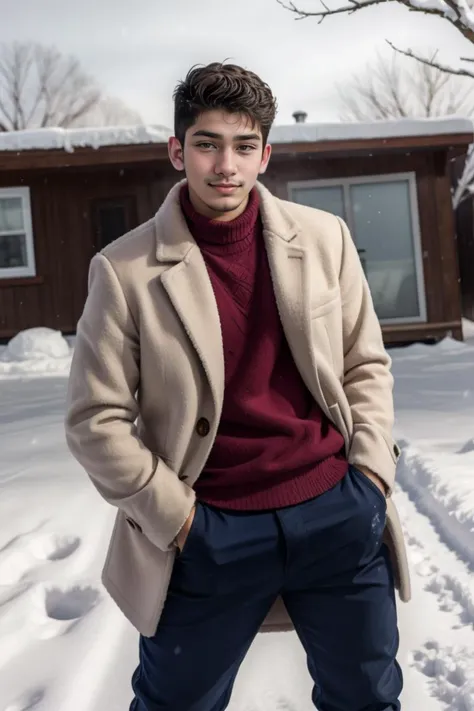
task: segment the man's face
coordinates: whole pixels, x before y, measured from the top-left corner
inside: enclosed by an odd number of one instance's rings
[[[184,150],[177,138],[171,138],[169,142],[169,153],[172,164],[176,169],[185,171],[192,203],[198,212],[213,219],[229,222],[245,210],[248,200],[248,196],[255,184],[259,175],[265,172],[271,153],[271,147],[267,144],[264,148],[261,129],[253,125],[247,117],[220,110],[202,112],[196,123],[186,132]]]

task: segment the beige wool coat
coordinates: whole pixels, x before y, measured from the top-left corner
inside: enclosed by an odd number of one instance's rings
[[[65,426],[68,445],[102,496],[118,510],[103,574],[104,586],[129,620],[145,637],[154,635],[163,609],[176,552],[173,541],[189,514],[195,499],[193,486],[205,464],[216,437],[224,396],[224,357],[218,310],[203,257],[188,229],[179,207],[179,184],[172,189],[154,218],[104,248],[91,261],[88,298],[79,324],[69,383]],[[343,436],[349,462],[375,471],[389,487],[385,536],[392,553],[396,583],[402,600],[410,598],[410,583],[403,536],[391,495],[399,449],[392,439],[393,412],[391,362],[383,346],[381,331],[354,243],[344,222],[329,213],[279,200],[258,183],[265,242],[281,322],[297,366],[312,396]],[[286,611],[279,598],[261,630],[292,628]]]

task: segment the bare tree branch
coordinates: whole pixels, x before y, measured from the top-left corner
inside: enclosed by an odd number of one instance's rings
[[[454,210],[458,208],[460,204],[473,195],[474,181],[474,144],[471,144],[466,160],[463,173],[456,186],[453,192],[453,204]]]
[[[32,43],[14,43],[10,45],[0,45],[0,131],[20,130],[25,128],[58,126],[63,127],[86,125],[92,125],[89,117],[103,100],[102,93],[95,80],[83,71],[78,60],[73,57],[66,57],[54,48]],[[99,125],[106,125],[105,114],[97,114]],[[122,103],[122,115],[126,115],[126,108]]]
[[[409,11],[437,16],[442,18],[452,25],[470,42],[474,45],[474,11],[469,7],[468,0],[432,0],[433,4],[430,5],[430,0],[425,0],[422,5],[418,0],[395,0],[400,4],[405,5]],[[278,4],[295,15],[297,19],[316,18],[321,22],[328,16],[340,14],[351,14],[372,6],[390,2],[392,0],[349,0],[349,3],[341,6],[330,7],[321,0],[322,9],[314,11],[306,11],[299,8],[294,2],[285,0],[277,0]]]
[[[82,126],[127,126],[143,124],[143,120],[139,113],[131,109],[122,101],[114,97],[104,97],[99,102],[87,115],[86,117],[82,117],[80,122]]]
[[[309,12],[298,9],[293,2],[286,2],[283,0],[277,0],[278,5],[279,4],[285,9],[295,14],[297,20],[302,20],[311,17],[319,18],[320,23],[328,16],[339,14],[351,14],[366,7],[377,5],[388,1],[386,0],[350,0],[350,5],[343,6],[338,8],[331,9],[321,0],[320,1],[324,9],[321,11],[315,11]]]
[[[474,11],[473,0],[394,0],[412,12],[436,16],[451,24],[474,48]],[[343,117],[359,120],[367,113],[367,106],[372,111],[372,118],[386,118],[387,110],[394,106],[398,116],[404,116],[404,104],[397,101],[399,95],[392,77],[390,84],[386,86],[382,97],[374,91],[373,83],[369,82],[363,87],[355,83],[356,94],[348,97],[342,94],[346,112]],[[468,89],[460,95],[439,78],[432,77],[425,73],[421,86],[425,89],[421,95],[419,91],[414,92],[422,102],[423,111],[429,115],[439,115],[439,112],[455,113],[460,101],[462,106],[471,97]],[[346,4],[333,6],[320,0],[320,9],[313,11],[306,11],[302,9],[291,0],[276,0],[280,5],[293,14],[298,19],[315,18],[320,23],[329,16],[341,14],[349,15],[369,7],[391,2],[391,0],[345,0]],[[461,65],[474,63],[474,57],[459,56],[459,67],[449,65],[437,60],[435,55],[428,59],[421,56],[410,49],[400,49],[387,39],[392,49],[400,55],[416,60],[427,71],[437,71],[453,78],[474,79],[474,71]],[[454,193],[453,199],[456,205],[467,194],[474,195],[474,152],[471,150],[464,174]],[[436,100],[443,88],[448,89],[442,93],[443,101]]]
[[[343,84],[337,87],[341,108],[340,119],[345,120],[363,120],[367,121],[413,117],[436,117],[456,114],[474,116],[474,83],[468,78],[461,78],[445,73],[431,64],[437,53],[433,51],[424,63],[414,63],[403,57],[403,53],[394,52],[389,56],[378,54],[373,62],[368,64],[365,71],[359,72]]]
[[[449,66],[436,61],[433,59],[427,59],[415,53],[410,49],[406,50],[402,50],[394,45],[388,40],[386,40],[391,48],[398,53],[416,60],[421,63],[439,70],[445,73],[468,78],[474,79],[474,71],[462,69],[455,69]]]
[[[395,52],[390,56],[377,55],[376,60],[368,65],[365,72],[359,72],[344,84],[338,87],[341,106],[340,118],[345,121],[365,121],[382,120],[412,117],[439,117],[453,115],[474,116],[474,84],[469,77],[459,77],[436,67],[435,59],[437,53],[433,52],[424,62],[412,63],[413,56],[406,52]],[[453,191],[453,203],[456,208],[464,199],[474,194],[473,186],[474,178],[474,150],[471,148],[464,172]]]

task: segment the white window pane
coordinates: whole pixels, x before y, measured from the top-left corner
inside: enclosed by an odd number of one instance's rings
[[[26,236],[23,234],[19,235],[0,235],[0,269],[5,269],[19,267],[24,267],[28,266],[26,242]]]
[[[20,231],[24,230],[22,199],[19,197],[5,197],[0,199],[0,232],[9,231]]]
[[[345,220],[344,199],[342,186],[308,187],[293,188],[291,198],[294,202],[323,210],[338,216]]]
[[[350,187],[350,191],[354,225],[354,237],[364,265],[378,317],[384,319],[419,317],[420,313],[417,284],[417,276],[411,213],[411,204],[408,180],[395,180],[388,182],[356,184]]]

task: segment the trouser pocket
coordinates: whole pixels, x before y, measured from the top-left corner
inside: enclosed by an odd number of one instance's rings
[[[177,555],[170,586],[188,590],[197,594],[233,594],[236,589],[243,591],[260,586],[266,587],[269,581],[273,580],[282,566],[281,548],[279,538],[279,530],[275,515],[271,512],[248,512],[221,510],[200,501],[197,506],[195,517],[181,554]]]
[[[350,468],[357,477],[362,481],[364,485],[368,486],[377,497],[382,500],[386,508],[386,498],[382,492],[370,478],[359,469],[353,465],[350,465]]]

